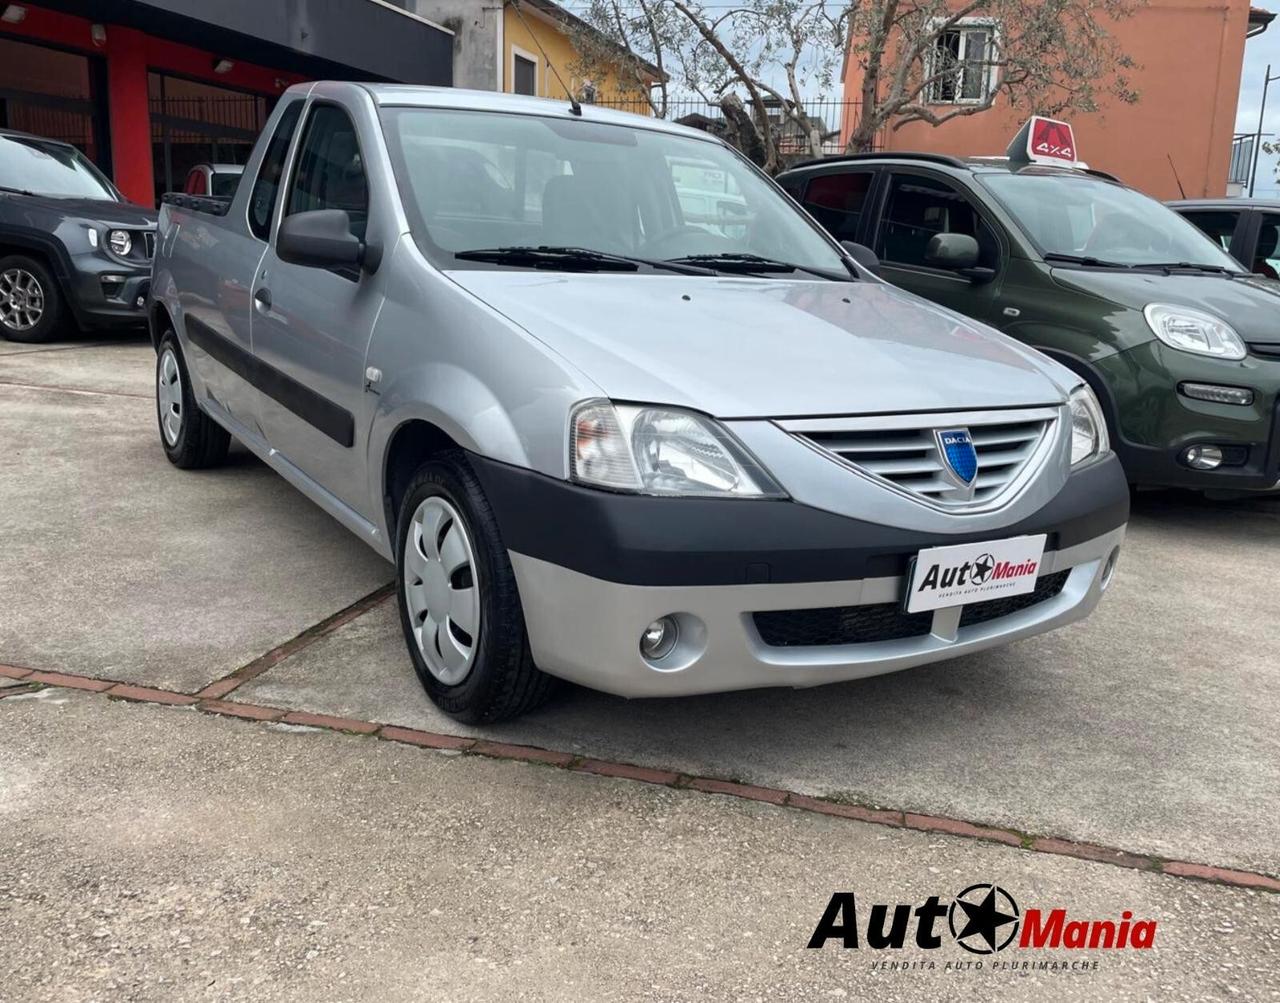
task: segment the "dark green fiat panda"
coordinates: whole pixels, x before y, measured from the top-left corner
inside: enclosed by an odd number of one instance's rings
[[[1100,171],[1006,158],[959,159],[942,155],[894,153],[832,158],[799,166],[778,177],[779,183],[840,241],[862,245],[855,257],[868,262],[873,249],[884,280],[986,323],[1059,360],[1088,381],[1105,409],[1113,445],[1132,484],[1231,492],[1274,490],[1280,480],[1280,284],[1250,274],[1203,233],[1172,210]]]

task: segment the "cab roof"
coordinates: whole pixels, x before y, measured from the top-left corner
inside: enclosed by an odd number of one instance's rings
[[[958,157],[939,153],[904,151],[884,151],[878,152],[840,155],[802,162],[788,171],[812,169],[846,163],[872,162],[876,163],[925,164],[974,173],[998,173],[1084,175],[1121,184],[1118,178],[1105,172],[1086,167],[1071,168],[1015,161],[1005,156],[972,157]]]

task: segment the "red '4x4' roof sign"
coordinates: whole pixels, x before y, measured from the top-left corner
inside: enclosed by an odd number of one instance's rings
[[[1011,159],[1060,166],[1075,166],[1080,163],[1072,129],[1068,123],[1038,116],[1034,116],[1024,125],[1009,147],[1008,155]]]

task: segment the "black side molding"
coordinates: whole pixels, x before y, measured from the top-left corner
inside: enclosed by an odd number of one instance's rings
[[[214,330],[207,324],[195,317],[187,316],[185,320],[186,334],[191,341],[221,364],[344,447],[354,446],[355,432],[354,416],[348,411],[256,357]]]

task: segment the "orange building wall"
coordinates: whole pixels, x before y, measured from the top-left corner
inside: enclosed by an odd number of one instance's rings
[[[1169,161],[1170,155],[1187,197],[1222,197],[1225,192],[1247,28],[1249,0],[1151,0],[1132,17],[1110,27],[1114,37],[1139,66],[1129,71],[1130,83],[1141,93],[1137,105],[1127,105],[1112,98],[1101,100],[1098,113],[1066,113],[1073,125],[1080,156],[1092,167],[1113,173],[1131,185],[1161,199],[1179,198],[1179,188]],[[1036,108],[1011,108],[1002,96],[990,111],[954,120],[936,128],[919,121],[885,133],[885,148],[964,155],[1001,155],[1021,124]],[[861,93],[861,73],[850,59],[844,84],[846,101],[858,101]],[[853,124],[845,122],[845,138]]]

